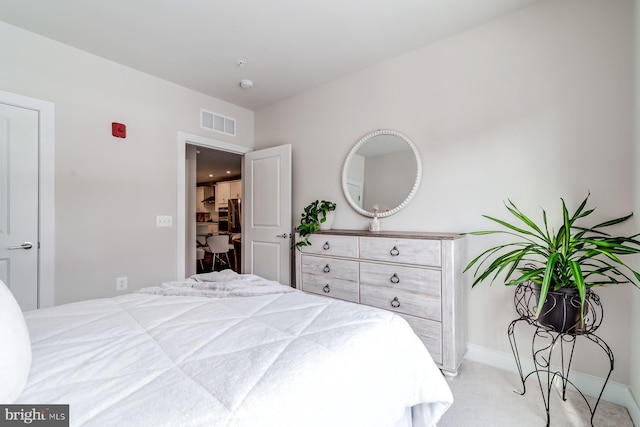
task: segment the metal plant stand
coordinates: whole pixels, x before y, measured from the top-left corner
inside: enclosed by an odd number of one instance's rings
[[[523,391],[519,394],[524,395],[526,391],[526,380],[533,375],[537,377],[546,411],[547,420],[546,427],[550,426],[550,398],[554,382],[561,381],[562,385],[562,399],[566,402],[566,392],[568,383],[581,395],[590,411],[592,427],[595,413],[614,366],[614,356],[609,346],[601,338],[594,334],[602,322],[603,310],[599,297],[588,289],[585,302],[586,310],[584,317],[584,326],[579,329],[575,327],[571,328],[569,332],[558,333],[551,327],[540,324],[535,317],[537,302],[536,291],[530,283],[525,283],[517,286],[514,298],[515,307],[520,317],[511,322],[508,328],[508,335],[522,384]],[[609,370],[596,402],[592,407],[585,396],[569,379],[569,375],[573,358],[576,341],[578,337],[583,337],[596,345],[604,351],[609,360]],[[532,339],[531,348],[534,367],[530,373],[524,374],[516,341],[515,327],[519,322],[524,322],[536,328]],[[559,360],[560,367],[552,367],[552,357],[555,353]],[[579,300],[570,302],[579,305]]]

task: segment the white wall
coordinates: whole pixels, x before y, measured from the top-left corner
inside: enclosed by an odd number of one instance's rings
[[[640,9],[640,2],[636,0],[634,5],[635,9],[635,100],[634,116],[635,118],[635,154],[634,159],[635,173],[633,181],[635,183],[634,192],[634,211],[636,215],[640,214],[640,116]],[[632,316],[631,325],[636,326],[631,329],[631,334],[630,338],[631,344],[631,361],[640,361],[640,292],[635,292],[633,297]],[[636,403],[640,403],[640,366],[636,363],[631,365],[631,379],[630,383],[632,392],[636,400]],[[636,217],[635,220],[636,228],[640,223],[640,218]],[[636,266],[640,268],[640,262],[636,262]]]
[[[632,108],[633,100],[632,47],[633,37],[632,0],[561,0],[544,2],[328,84],[256,112],[256,149],[284,142],[293,144],[293,208],[296,225],[304,206],[314,199],[329,199],[338,203],[334,227],[365,229],[368,221],[351,210],[342,194],[340,180],[343,159],[354,144],[367,133],[378,128],[396,129],[414,140],[423,158],[424,180],[414,200],[397,215],[381,220],[382,229],[463,232],[491,227],[481,214],[507,217],[502,202],[510,197],[525,211],[539,218],[539,206],[547,207],[552,221],[557,221],[561,196],[574,208],[591,191],[591,206],[597,206],[596,219],[625,215],[633,209]],[[483,284],[469,292],[469,342],[510,353],[506,330],[514,316],[513,289],[496,284]],[[612,379],[629,385],[630,353],[631,296],[634,290],[630,285],[598,290],[605,307],[605,319],[599,333],[611,346],[617,360]],[[574,369],[601,377],[605,373],[595,351],[585,351],[576,358]],[[494,243],[489,237],[468,237],[467,259]],[[632,233],[630,226],[616,231]],[[470,287],[471,275],[464,276]]]
[[[155,215],[172,215],[176,219],[177,177],[177,134],[179,130],[249,147],[253,145],[253,112],[181,87],[0,22],[0,49],[2,56],[0,70],[0,89],[54,102],[56,109],[56,180],[55,215],[56,257],[55,304],[115,294],[115,277],[128,276],[130,290],[176,278],[176,228],[155,228]],[[237,137],[233,138],[199,129],[200,107],[237,119]],[[127,124],[127,138],[123,140],[111,137],[111,121]]]

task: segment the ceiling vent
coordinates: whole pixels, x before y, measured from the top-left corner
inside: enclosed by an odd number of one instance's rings
[[[216,113],[201,109],[201,128],[219,132],[229,135],[234,136],[236,135],[236,120]]]

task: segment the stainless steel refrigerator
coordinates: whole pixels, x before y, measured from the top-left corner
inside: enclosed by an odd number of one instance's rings
[[[242,233],[241,218],[241,200],[236,198],[234,199],[228,199],[228,231],[231,233]]]

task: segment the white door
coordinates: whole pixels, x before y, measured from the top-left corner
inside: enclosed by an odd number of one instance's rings
[[[274,280],[286,285],[290,285],[291,228],[291,145],[284,145],[246,153],[244,159],[243,179],[244,183],[242,246],[243,272],[255,274],[270,280]]]
[[[347,186],[349,194],[352,200],[361,208],[363,207],[363,182],[359,181],[347,179]]]
[[[39,112],[34,110],[0,103],[0,279],[5,282],[24,311],[38,308],[38,241],[39,197],[38,193],[39,171],[38,151],[39,129]]]

